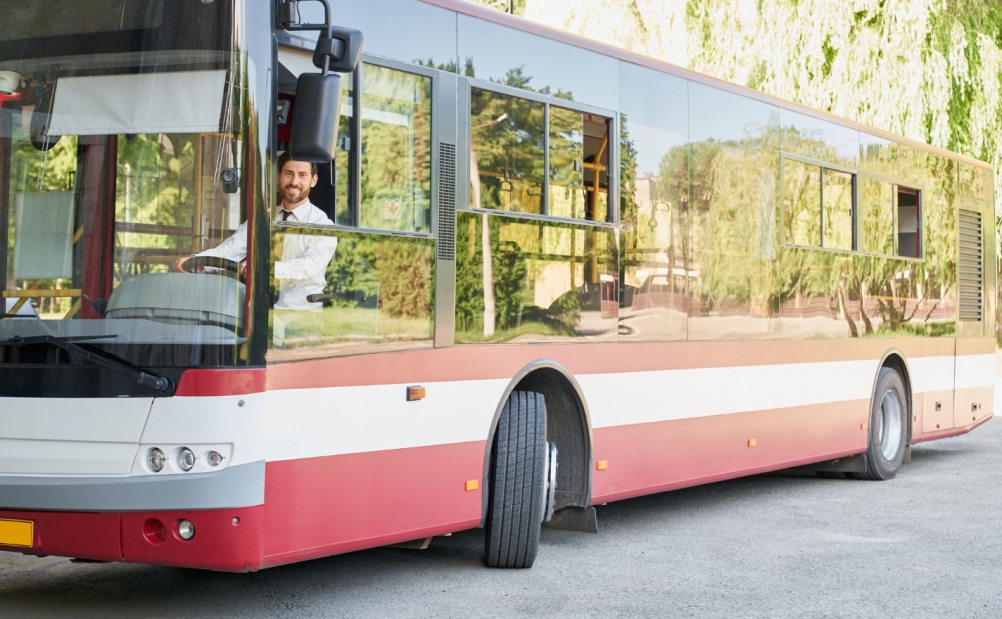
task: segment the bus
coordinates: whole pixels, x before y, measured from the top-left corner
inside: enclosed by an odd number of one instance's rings
[[[8,6],[0,30],[0,337],[0,551],[242,572],[386,545],[425,545],[436,536],[483,527],[486,565],[526,569],[536,560],[541,526],[597,533],[596,504],[792,467],[831,477],[890,480],[919,442],[965,434],[992,417],[995,369],[996,287],[992,169],[981,162],[460,0],[37,0]],[[323,214],[309,221],[279,215],[281,154],[312,166],[301,189]]]

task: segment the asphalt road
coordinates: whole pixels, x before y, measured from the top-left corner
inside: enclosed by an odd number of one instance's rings
[[[525,571],[490,570],[481,564],[482,531],[472,531],[436,539],[427,551],[379,549],[242,575],[120,564],[70,564],[66,559],[0,554],[0,617],[131,617],[135,618],[314,617],[805,617],[1002,617],[1002,419],[995,419],[968,436],[915,447],[912,463],[890,482],[827,480],[788,473],[766,475],[599,506],[600,535],[544,530],[535,567]]]

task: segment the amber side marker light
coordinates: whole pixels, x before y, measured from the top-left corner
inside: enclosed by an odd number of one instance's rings
[[[465,491],[473,491],[479,489],[479,480],[470,480],[465,482]]]
[[[606,460],[599,460],[601,461],[597,461],[596,466],[597,470],[606,470],[608,467],[608,461]]]
[[[426,397],[426,388],[422,386],[407,386],[407,392],[406,401],[415,401],[423,399]]]
[[[748,439],[747,443],[748,447],[756,447],[757,443],[757,439],[751,438],[753,439]]]

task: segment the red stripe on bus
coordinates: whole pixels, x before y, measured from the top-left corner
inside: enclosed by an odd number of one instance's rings
[[[187,370],[182,374],[175,393],[176,396],[222,396],[239,395],[263,392],[266,387],[266,371],[263,367],[254,369],[193,369]]]
[[[868,432],[860,426],[869,419],[869,400],[859,400],[835,403],[593,429],[595,461],[606,461],[607,469],[593,471],[592,502],[607,502],[728,479],[861,453],[867,449]]]

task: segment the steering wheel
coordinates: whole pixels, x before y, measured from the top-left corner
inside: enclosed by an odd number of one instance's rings
[[[183,262],[183,269],[189,273],[197,273],[202,272],[206,268],[217,269],[209,273],[231,277],[238,280],[240,276],[240,265],[238,262],[214,256],[195,256]]]

